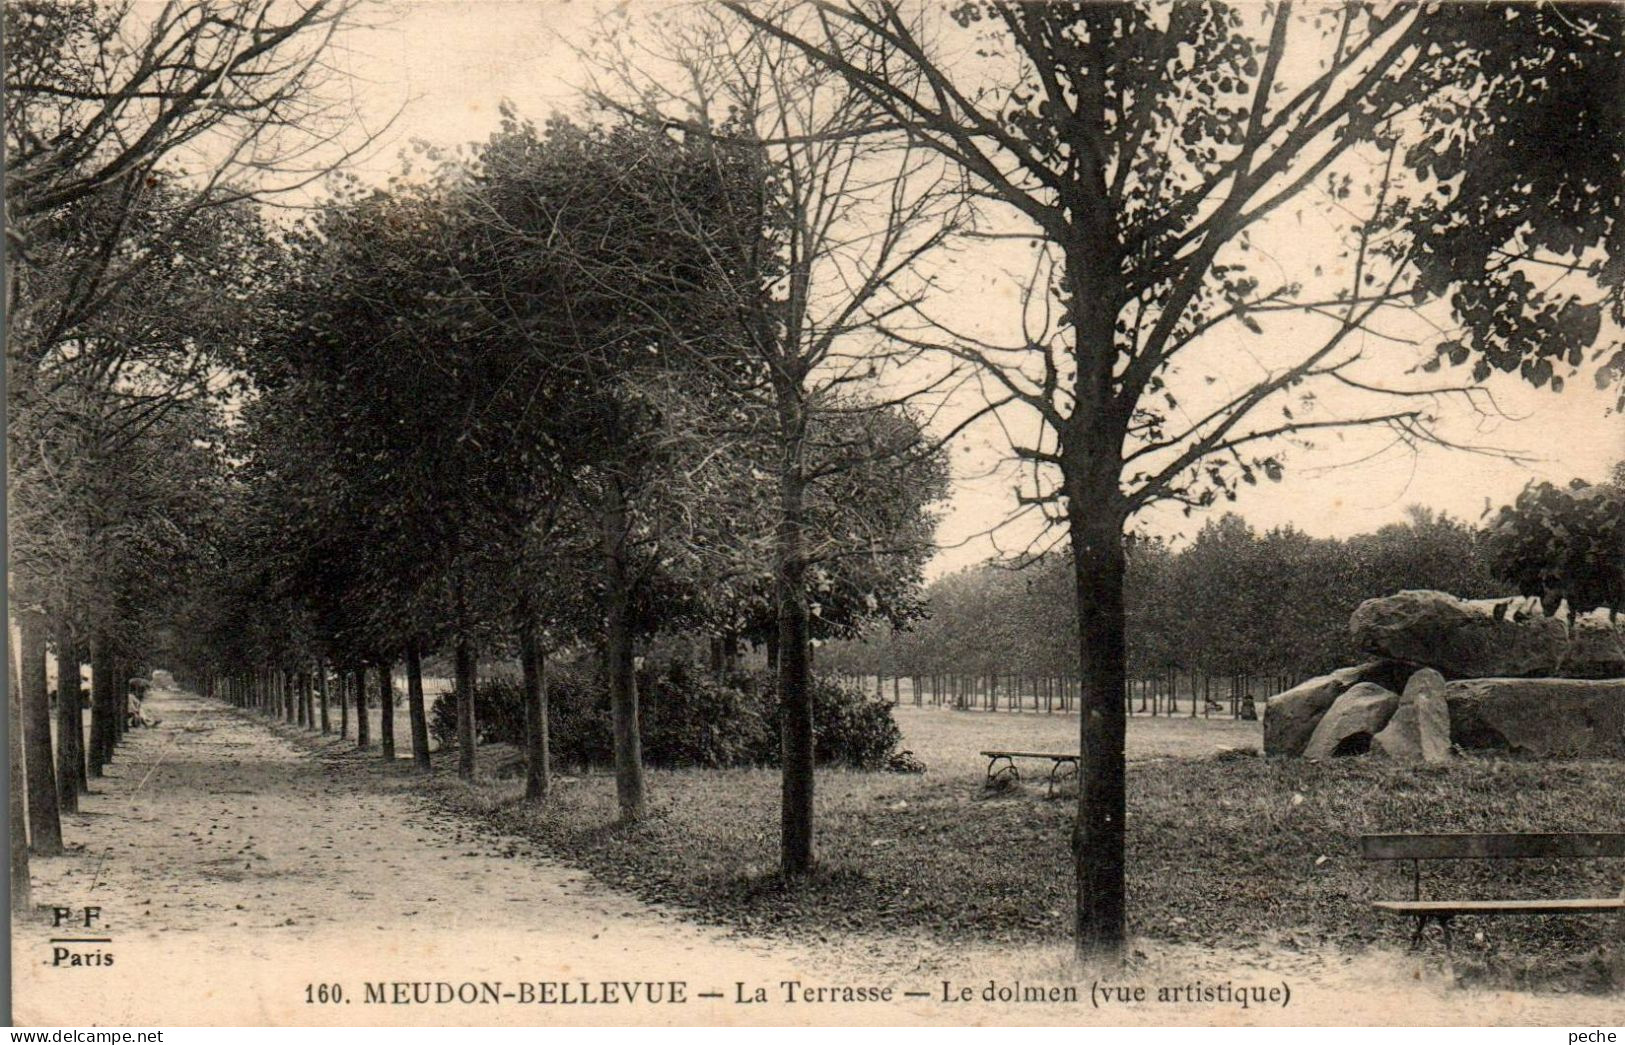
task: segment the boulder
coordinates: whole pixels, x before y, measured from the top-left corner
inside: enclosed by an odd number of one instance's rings
[[[1354,612],[1349,623],[1352,636],[1360,649],[1386,658],[1413,662],[1435,668],[1448,678],[1529,677],[1554,675],[1567,644],[1567,629],[1562,619],[1538,614],[1522,615],[1509,608],[1497,616],[1495,599],[1470,602],[1442,592],[1409,589],[1390,596],[1365,600]]]
[[[1467,605],[1481,612],[1508,617],[1518,623],[1547,616],[1563,625],[1565,640],[1549,677],[1568,678],[1625,678],[1625,617],[1612,614],[1604,607],[1570,618],[1567,600],[1559,601],[1548,615],[1539,598],[1514,596],[1496,599],[1464,600]]]
[[[1322,716],[1342,694],[1361,682],[1371,681],[1388,689],[1397,689],[1405,680],[1411,669],[1406,665],[1382,661],[1373,661],[1361,665],[1339,669],[1328,674],[1309,679],[1292,688],[1269,698],[1264,707],[1263,724],[1263,742],[1265,755],[1295,757],[1301,755]]]
[[[1538,758],[1581,757],[1625,757],[1625,679],[1599,680],[1490,678],[1457,680],[1445,685],[1453,743],[1464,749],[1489,749]]]
[[[1577,617],[1568,630],[1568,641],[1557,667],[1556,676],[1566,678],[1603,679],[1625,677],[1625,617],[1617,617],[1611,621],[1605,609]]]
[[[1413,675],[1407,683],[1392,717],[1384,728],[1372,738],[1371,753],[1397,761],[1435,763],[1448,761],[1451,753],[1450,724],[1444,678],[1435,669],[1425,668]]]
[[[1303,757],[1311,759],[1363,754],[1370,749],[1373,737],[1386,725],[1398,706],[1400,698],[1397,694],[1371,682],[1361,682],[1337,698],[1321,718],[1303,752]]]

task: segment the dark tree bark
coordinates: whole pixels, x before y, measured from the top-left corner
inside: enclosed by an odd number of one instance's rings
[[[105,638],[97,637],[92,644],[92,712],[90,773],[91,777],[102,777],[105,766],[112,761],[114,740],[114,722],[119,713],[117,708],[118,692],[114,676],[115,670],[110,647]]]
[[[109,719],[111,738],[109,749],[110,760],[127,733],[128,723],[127,709],[129,693],[128,680],[130,676],[123,658],[114,657],[111,661],[111,712]]]
[[[1067,476],[1071,508],[1070,531],[1075,573],[1080,669],[1080,752],[1078,804],[1073,836],[1076,895],[1075,945],[1080,958],[1120,956],[1126,938],[1125,853],[1125,670],[1123,586],[1125,559],[1122,543],[1122,514],[1113,510],[1119,501],[1114,455],[1092,455],[1102,465],[1094,475]]]
[[[548,726],[548,709],[545,670],[545,655],[538,644],[535,624],[527,621],[520,633],[521,659],[525,699],[524,710],[525,737],[527,754],[525,794],[527,799],[544,803],[550,790],[550,761]]]
[[[63,851],[55,764],[52,747],[51,720],[46,673],[46,622],[38,614],[28,613],[20,618],[21,673],[28,814],[32,854],[42,856],[57,856]]]
[[[335,669],[335,683],[340,711],[340,738],[349,738],[349,720],[350,714],[349,685],[346,680],[346,675],[341,666]]]
[[[20,674],[17,661],[18,653],[14,644],[8,641],[8,727],[9,787],[8,811],[10,819],[10,904],[13,913],[28,913],[31,909],[30,873],[25,800],[26,781],[22,723]]]
[[[781,871],[787,879],[807,874],[813,866],[814,736],[810,650],[810,616],[805,589],[802,528],[804,487],[797,474],[781,476],[780,513],[776,528],[777,675],[781,721],[782,779],[781,806]]]
[[[631,579],[628,559],[629,517],[619,482],[613,479],[607,484],[608,494],[604,519],[603,552],[605,557],[606,605],[605,656],[611,701],[617,793],[620,818],[624,821],[639,821],[645,812],[645,790],[641,759],[641,741],[638,717],[638,696],[634,660]]]
[[[354,669],[353,682],[356,724],[356,740],[358,749],[367,749],[371,747],[370,724],[367,703],[366,671],[364,666],[359,665]]]
[[[383,761],[393,762],[395,755],[394,714],[393,665],[387,661],[378,665],[378,677],[380,688],[380,748]]]
[[[406,657],[409,711],[413,759],[416,766],[427,773],[431,768],[426,711],[422,680],[421,657],[419,645],[415,641],[407,646]]]
[[[59,629],[58,643],[57,774],[59,805],[62,812],[78,812],[78,795],[84,782],[83,740],[80,723],[80,702],[82,698],[77,644],[68,625]]]
[[[329,696],[329,685],[325,662],[318,660],[316,670],[316,682],[318,693],[320,724],[321,733],[325,735],[331,732]]]
[[[474,693],[477,682],[477,673],[473,649],[466,635],[459,635],[455,645],[454,660],[458,745],[458,776],[466,780],[473,779],[476,764],[475,751],[475,720]]]

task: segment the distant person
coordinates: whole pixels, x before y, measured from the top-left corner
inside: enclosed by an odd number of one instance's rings
[[[147,688],[146,679],[131,679],[128,691],[127,704],[128,723],[130,728],[153,728],[160,724],[160,719],[148,716],[144,709],[144,698]]]

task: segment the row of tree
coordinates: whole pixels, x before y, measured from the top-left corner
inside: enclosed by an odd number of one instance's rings
[[[429,178],[335,200],[285,238],[284,274],[270,296],[254,351],[241,362],[248,384],[222,540],[230,541],[186,631],[198,642],[193,661],[233,678],[269,664],[294,677],[322,660],[348,669],[406,661],[409,679],[420,679],[422,656],[447,648],[455,661],[460,773],[474,773],[474,669],[480,653],[518,653],[534,717],[530,794],[543,799],[549,787],[542,660],[557,650],[585,645],[602,651],[616,724],[618,792],[623,819],[644,811],[633,657],[654,633],[696,629],[792,651],[823,635],[847,634],[867,619],[909,613],[933,529],[927,506],[944,494],[947,468],[911,410],[848,393],[805,394],[807,415],[789,440],[767,390],[775,377],[746,336],[762,323],[746,290],[773,282],[750,259],[776,231],[753,200],[764,191],[758,155],[621,121],[585,126],[556,119],[541,130],[510,115],[494,138],[449,157],[428,156]],[[817,601],[786,646],[780,633],[789,605],[774,589],[786,558],[798,569],[794,603]],[[800,489],[787,504],[785,471]]]
[[[1123,694],[1131,666],[1131,570],[1173,572],[1174,556],[1125,537],[1141,508],[1170,501],[1197,512],[1283,473],[1283,448],[1357,426],[1381,426],[1403,445],[1450,445],[1443,409],[1494,410],[1480,383],[1498,370],[1556,389],[1590,363],[1604,383],[1625,371],[1625,356],[1604,332],[1622,320],[1623,12],[1614,5],[1023,4],[821,0],[614,14],[592,51],[596,98],[615,118],[535,127],[509,113],[495,137],[373,191],[341,185],[310,222],[274,227],[244,201],[333,151],[321,119],[326,50],[353,12],[340,0],[212,0],[163,6],[20,2],[7,6],[8,283],[9,491],[31,522],[14,543],[13,606],[35,633],[85,634],[141,663],[162,656],[237,694],[272,671],[297,679],[321,660],[349,671],[450,646],[466,703],[477,651],[512,643],[528,668],[534,773],[545,791],[539,660],[567,641],[599,646],[612,687],[621,815],[643,809],[632,664],[640,634],[682,625],[772,638],[783,714],[782,869],[793,877],[812,865],[810,641],[876,615],[904,617],[945,472],[937,445],[982,418],[1011,436],[1010,454],[1031,468],[1016,503],[1066,531],[1068,553],[1056,574],[1076,612],[1045,634],[1071,636],[1079,681],[1081,782],[1074,840],[1078,950],[1120,954],[1125,926]],[[958,329],[951,247],[968,241],[1011,261],[1005,322]],[[88,445],[129,497],[86,508]],[[1250,642],[1220,608],[1207,649]],[[1245,560],[1252,543],[1219,523],[1210,542]],[[1446,337],[1413,349],[1417,311]],[[1274,239],[1298,253],[1289,277],[1264,245]],[[472,723],[464,707],[459,763],[472,772]],[[1287,533],[1273,551],[1312,557],[1314,544]],[[1305,208],[1328,233],[1299,232]]]
[[[313,152],[346,147],[316,99],[332,72],[322,57],[353,11],[344,0],[293,5],[264,0],[213,0],[160,6],[21,0],[4,8],[5,70],[7,476],[10,608],[18,639],[11,647],[12,904],[27,907],[27,854],[60,850],[59,808],[70,809],[113,756],[122,730],[125,681],[164,655],[177,607],[189,594],[185,579],[205,547],[203,528],[225,469],[216,360],[251,329],[252,293],[262,264],[263,224],[249,200],[308,182]],[[60,742],[53,751],[45,658],[55,647]],[[92,664],[91,732],[84,744],[79,665]]]
[[[1220,678],[1240,676],[1302,677],[1359,661],[1346,629],[1349,615],[1362,600],[1406,588],[1433,588],[1472,598],[1506,594],[1511,588],[1492,574],[1489,544],[1483,532],[1452,518],[1413,507],[1407,521],[1348,539],[1315,538],[1288,526],[1261,533],[1233,513],[1205,523],[1190,542],[1174,550],[1159,539],[1130,541],[1125,586],[1128,671],[1134,679],[1160,679],[1176,671]],[[1065,551],[1019,567],[989,563],[938,579],[926,589],[926,618],[902,631],[877,631],[859,641],[833,644],[820,654],[831,667],[872,674],[927,676],[935,674],[1071,676],[1075,671],[1070,654],[1077,621],[1069,587],[1071,564]]]
[[[243,126],[193,119],[192,109],[129,112],[123,138],[154,118],[156,141],[133,177],[42,209],[13,280],[31,307],[13,328],[12,470],[22,677],[43,679],[49,646],[67,666],[85,635],[96,651],[96,692],[157,662],[222,696],[328,728],[326,677],[342,679],[339,729],[369,675],[405,661],[415,759],[428,765],[420,663],[443,651],[455,661],[459,772],[473,775],[475,666],[480,655],[518,655],[527,693],[529,796],[544,800],[550,785],[544,659],[563,647],[595,649],[610,683],[620,815],[632,821],[645,810],[634,657],[657,632],[702,629],[728,651],[754,640],[774,651],[785,724],[785,872],[811,867],[813,733],[809,643],[912,612],[948,470],[910,399],[864,391],[890,356],[841,353],[888,308],[913,260],[945,234],[941,178],[872,198],[864,164],[913,180],[915,161],[846,133],[785,148],[766,145],[753,121],[859,119],[856,106],[822,109],[832,86],[776,69],[738,25],[707,18],[695,30],[713,42],[705,89],[738,91],[732,57],[758,61],[783,97],[727,109],[726,123],[677,134],[639,107],[629,66],[618,114],[586,125],[556,118],[540,130],[505,108],[499,132],[451,155],[424,149],[387,189],[366,189],[342,175],[309,219],[274,224],[248,204],[247,171],[229,162],[201,177],[176,162],[190,135],[274,134],[293,99],[312,93],[316,57],[349,10],[317,4],[288,37],[247,34],[283,83],[250,62],[239,73],[260,85],[234,112]],[[130,41],[208,55],[191,104],[212,112],[240,67],[230,44],[209,35],[280,11],[246,2],[158,20],[89,3],[63,12],[24,4],[7,11],[30,56],[7,75],[37,105],[14,113],[20,144],[60,130],[64,94],[140,99],[154,71],[112,61]],[[31,768],[27,774],[34,851],[56,852],[57,811],[79,791]],[[48,729],[29,729],[30,766],[77,763],[78,701],[65,700],[56,752]],[[119,707],[96,704],[90,772],[111,756],[98,739]],[[50,708],[44,686],[22,688],[24,718],[42,723]],[[74,313],[81,282],[106,278],[96,309]],[[120,441],[88,445],[107,416],[130,419]],[[96,257],[121,259],[117,273],[80,271]],[[89,390],[102,396],[87,413],[69,413]],[[357,744],[371,746],[364,714],[356,717]],[[879,213],[880,237],[853,233]],[[382,753],[395,755],[387,714]],[[70,114],[95,128],[95,108]]]

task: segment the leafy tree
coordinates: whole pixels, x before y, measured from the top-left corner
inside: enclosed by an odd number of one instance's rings
[[[1575,479],[1565,488],[1546,482],[1527,486],[1512,505],[1501,508],[1490,529],[1489,541],[1495,575],[1515,585],[1519,595],[1538,597],[1546,614],[1554,614],[1566,600],[1569,616],[1607,607],[1611,617],[1625,609],[1625,488],[1615,482],[1594,485]]]

